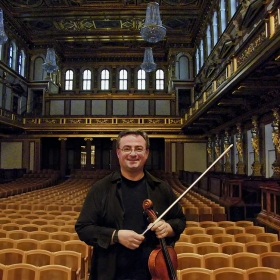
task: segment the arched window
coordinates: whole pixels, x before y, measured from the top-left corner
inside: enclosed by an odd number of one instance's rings
[[[127,70],[123,69],[121,71],[120,69],[119,76],[119,89],[122,90],[127,90],[128,88],[128,74]]]
[[[82,82],[82,89],[85,90],[91,90],[91,87],[92,75],[91,71],[87,69],[88,70],[84,70],[82,76],[83,81]]]
[[[160,69],[156,71],[156,90],[163,90],[164,88],[164,71]]]
[[[226,0],[220,0],[220,23],[221,33],[223,33],[226,28],[227,24],[226,11]]]
[[[16,64],[15,62],[16,46],[14,42],[11,42],[9,47],[8,62],[8,66],[13,69],[15,70],[15,64]]]
[[[196,53],[196,73],[197,75],[200,69],[200,52],[199,48],[197,48]]]
[[[207,27],[206,35],[207,45],[207,55],[209,56],[212,50],[212,46],[211,33],[211,29],[209,24]]]
[[[140,90],[145,90],[146,88],[146,72],[143,70],[138,70],[137,75],[137,89]]]
[[[105,70],[102,70],[101,75],[101,90],[109,90],[109,71],[107,69],[103,69]]]
[[[212,22],[212,34],[213,42],[213,46],[215,46],[218,40],[218,27],[217,16],[217,12],[215,11],[213,15]]]
[[[18,57],[18,73],[22,76],[26,75],[25,74],[25,54],[23,50],[21,50]]]
[[[239,5],[238,0],[228,0],[229,4],[230,16],[231,19],[233,17],[237,9],[238,5]]]
[[[65,74],[65,90],[73,90],[73,86],[74,76],[73,70],[67,70]]]
[[[203,40],[201,40],[200,45],[200,67],[202,67],[204,63],[204,44]]]

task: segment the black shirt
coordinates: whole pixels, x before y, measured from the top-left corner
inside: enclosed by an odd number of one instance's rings
[[[143,212],[142,202],[148,197],[146,181],[144,177],[138,181],[132,181],[122,177],[121,189],[122,195],[122,199],[125,212],[124,219],[123,229],[132,230],[140,234],[144,232],[149,223],[146,216]],[[132,250],[120,245],[118,249],[117,264],[117,279],[121,279],[150,280],[151,278],[148,268],[148,261],[149,255],[152,249],[148,241],[150,237],[147,237],[138,249]]]

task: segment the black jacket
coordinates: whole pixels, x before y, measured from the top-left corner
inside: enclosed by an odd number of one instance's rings
[[[90,246],[94,246],[94,252],[91,265],[91,280],[114,280],[115,270],[115,262],[117,255],[117,245],[110,245],[112,235],[115,229],[123,229],[123,223],[124,211],[122,206],[121,191],[121,173],[118,171],[112,173],[94,184],[89,191],[85,199],[82,209],[75,226],[76,231],[80,239]],[[145,170],[147,185],[148,198],[153,202],[153,208],[160,216],[177,198],[169,185],[163,181],[156,178]],[[167,245],[173,245],[179,238],[185,227],[186,220],[180,205],[177,202],[166,214],[163,219],[171,225],[176,235],[171,238],[166,238]]]

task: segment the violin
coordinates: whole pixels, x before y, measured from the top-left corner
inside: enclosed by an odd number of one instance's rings
[[[173,247],[167,246],[164,238],[159,238],[159,246],[151,252],[148,261],[148,266],[153,280],[167,280],[171,279],[173,280],[177,280],[177,276],[176,271],[178,265],[177,260],[177,255]],[[143,208],[150,220],[150,222],[154,222],[157,218],[156,214],[152,209],[153,204],[151,200],[147,199],[143,201]]]

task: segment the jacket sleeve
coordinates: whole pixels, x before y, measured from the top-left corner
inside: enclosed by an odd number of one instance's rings
[[[94,184],[86,196],[79,216],[77,220],[75,225],[75,229],[80,239],[90,246],[94,246],[97,243],[101,247],[105,248],[105,249],[109,247],[111,241],[111,237],[115,229],[114,227],[108,227],[102,226],[102,215],[104,215],[103,211],[102,202],[102,194]]]

